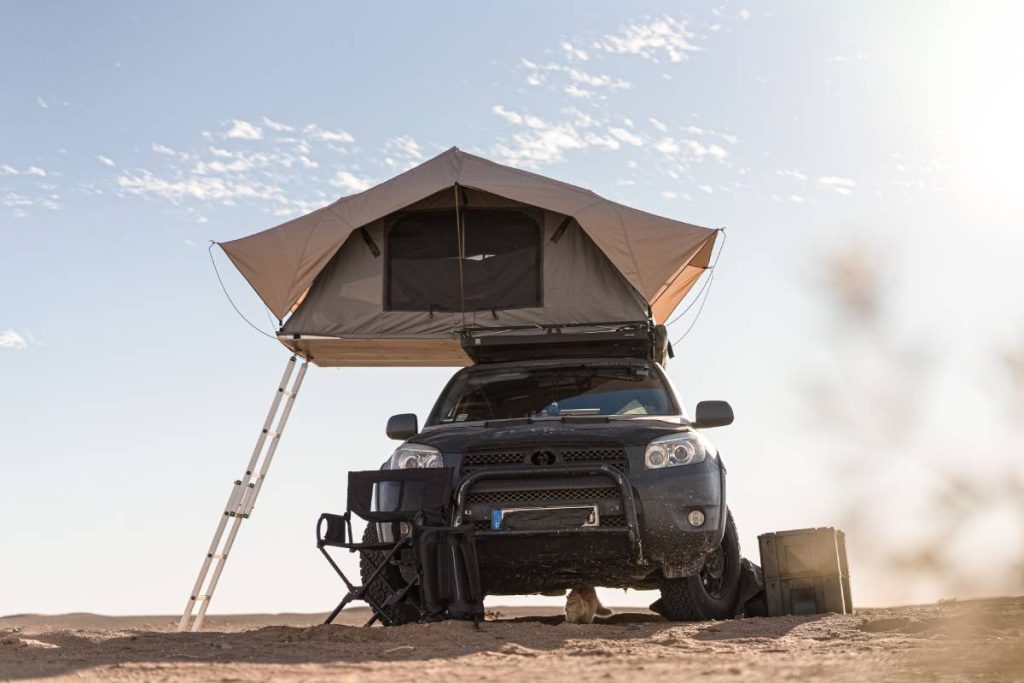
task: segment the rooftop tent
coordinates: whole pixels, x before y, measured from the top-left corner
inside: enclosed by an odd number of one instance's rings
[[[452,149],[377,186],[260,233],[220,245],[282,324],[278,339],[320,366],[454,366],[470,364],[457,335],[465,329],[655,320],[663,322],[708,266],[717,231],[648,214],[604,199],[589,191]]]

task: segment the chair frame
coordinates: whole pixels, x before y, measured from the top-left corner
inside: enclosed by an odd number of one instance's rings
[[[349,473],[347,511],[342,515],[322,513],[316,523],[317,547],[349,590],[323,623],[331,624],[344,607],[355,600],[361,600],[370,606],[374,614],[363,626],[370,626],[379,620],[383,625],[393,625],[393,620],[387,616],[386,608],[404,602],[409,593],[421,580],[420,571],[401,588],[397,589],[384,579],[383,572],[403,549],[409,548],[415,552],[413,540],[415,528],[423,525],[429,519],[444,520],[444,508],[451,503],[452,468],[431,469],[421,470],[385,470]],[[372,488],[366,488],[387,482],[394,483],[401,487],[416,481],[436,487],[434,504],[425,509],[382,511],[371,509]],[[341,547],[353,552],[388,551],[383,560],[361,585],[353,584],[328,552],[326,547]],[[352,527],[352,515],[360,517],[370,524],[394,522],[407,523],[410,529],[394,541],[373,543],[356,542]],[[375,581],[384,581],[390,590],[390,596],[381,605],[368,597],[368,591]],[[399,506],[405,502],[405,489],[399,489]],[[421,605],[407,602],[413,607],[423,616],[424,611]]]

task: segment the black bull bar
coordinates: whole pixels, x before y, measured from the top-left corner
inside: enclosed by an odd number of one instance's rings
[[[628,534],[631,552],[630,561],[635,564],[644,564],[642,544],[639,527],[636,503],[632,488],[622,473],[607,465],[593,466],[540,467],[535,469],[509,468],[488,469],[471,473],[462,480],[457,489],[452,517],[452,525],[462,524],[468,491],[482,479],[500,479],[545,478],[557,476],[603,476],[609,478],[618,486],[622,499],[627,524],[626,528],[590,527],[577,527],[548,530],[519,530],[479,531],[474,534],[479,538],[496,537],[522,537],[539,536]]]

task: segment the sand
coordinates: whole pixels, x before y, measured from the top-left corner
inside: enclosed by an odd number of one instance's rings
[[[108,617],[88,614],[11,616],[0,618],[0,680],[233,681],[545,681],[722,680],[736,681],[798,679],[841,681],[999,680],[1024,682],[1024,598],[1004,598],[899,608],[860,610],[855,614],[745,619],[687,624],[670,623],[645,610],[622,611],[593,625],[569,625],[554,608],[497,608],[497,618],[475,630],[471,624],[454,622],[366,629],[356,626],[367,617],[364,609],[345,610],[337,625],[316,626],[322,616],[297,614],[214,616],[208,620],[206,633],[176,634],[174,617]]]

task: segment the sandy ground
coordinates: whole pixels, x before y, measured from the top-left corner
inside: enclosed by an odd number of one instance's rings
[[[387,628],[359,628],[366,610],[345,610],[338,625],[318,626],[321,615],[248,615],[211,617],[203,634],[176,634],[174,617],[107,617],[88,614],[53,616],[23,615],[0,618],[0,679],[6,680],[249,681],[532,681],[619,681],[652,679],[753,680],[805,679],[839,681],[983,680],[1024,681],[1024,597],[859,611],[851,616],[780,617],[686,624],[669,623],[645,610],[623,611],[594,625],[568,625],[556,610],[545,608],[497,608],[497,618],[474,630],[471,624],[454,622]]]

